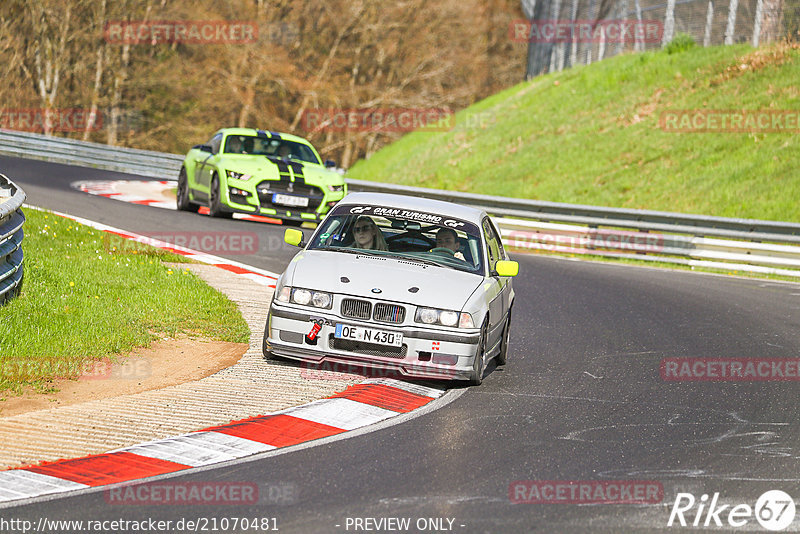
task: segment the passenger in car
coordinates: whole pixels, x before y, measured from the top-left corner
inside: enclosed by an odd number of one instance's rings
[[[387,244],[381,231],[373,220],[368,216],[361,215],[353,225],[354,240],[352,247],[356,248],[387,251],[388,249]]]
[[[437,231],[436,238],[436,248],[445,248],[451,250],[455,258],[466,260],[463,254],[460,250],[460,244],[456,232],[450,228],[441,228]]]

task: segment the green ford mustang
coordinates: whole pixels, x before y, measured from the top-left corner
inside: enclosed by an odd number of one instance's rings
[[[177,191],[177,206],[179,210],[196,212],[201,205],[208,206],[210,215],[216,217],[229,217],[236,212],[296,221],[319,221],[347,192],[343,176],[330,170],[335,164],[328,159],[323,164],[315,148],[305,139],[288,134],[245,128],[226,128],[216,132],[207,144],[194,146],[187,154],[179,175]]]

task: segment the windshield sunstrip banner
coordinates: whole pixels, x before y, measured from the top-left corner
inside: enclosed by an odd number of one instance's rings
[[[478,227],[474,224],[454,217],[444,216],[435,213],[381,206],[347,205],[343,206],[339,205],[334,210],[332,214],[340,216],[349,214],[356,215],[365,215],[381,217],[392,219],[399,219],[434,225],[443,226],[463,231],[469,234],[479,234]]]

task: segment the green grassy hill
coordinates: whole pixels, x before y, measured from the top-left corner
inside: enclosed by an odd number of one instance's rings
[[[797,133],[676,133],[663,130],[658,122],[663,112],[671,110],[793,110],[800,114],[800,45],[778,44],[756,49],[744,45],[706,48],[696,47],[670,54],[666,50],[614,57],[595,64],[548,75],[518,85],[482,101],[457,114],[455,127],[446,132],[414,132],[352,167],[348,174],[351,178],[515,197],[606,206],[652,209],[723,216],[800,221],[800,173],[798,169],[800,137]]]

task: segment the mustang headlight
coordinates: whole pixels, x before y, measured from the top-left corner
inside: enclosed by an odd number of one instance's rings
[[[231,170],[226,170],[226,175],[227,173],[228,178],[236,179],[240,180],[245,181],[249,180],[252,176],[252,175],[236,172]]]
[[[293,288],[291,291],[291,295],[290,299],[292,303],[324,309],[330,309],[332,304],[332,297],[330,293],[320,291],[316,291],[300,288]]]
[[[455,311],[430,308],[418,308],[415,317],[415,321],[424,324],[437,324],[449,327],[470,328],[475,328],[470,313],[460,313]]]
[[[344,190],[344,185],[329,185],[327,186],[330,192],[340,192]]]

